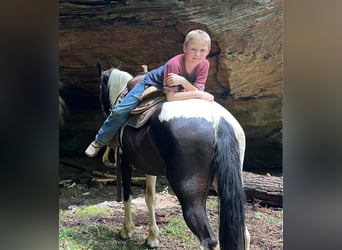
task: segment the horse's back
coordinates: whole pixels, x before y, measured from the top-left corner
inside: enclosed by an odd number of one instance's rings
[[[158,145],[159,153],[163,156],[169,171],[178,170],[182,171],[183,174],[189,169],[199,164],[196,163],[209,164],[208,156],[212,150],[214,143],[214,133],[212,125],[210,122],[203,118],[197,117],[176,117],[167,121],[163,120],[162,116],[164,115],[165,110],[163,106],[158,116],[154,116],[151,125],[151,134],[152,134],[156,145]]]
[[[216,102],[208,102],[204,100],[198,99],[192,99],[188,100],[169,102],[164,103],[161,111],[159,115],[159,120],[162,122],[167,122],[174,119],[191,118],[196,118],[211,123],[214,129],[217,130],[217,127],[220,121],[220,119],[224,119],[232,128],[239,142],[243,142],[245,138],[243,129],[235,117],[226,109],[222,106]]]
[[[182,101],[164,102],[160,108],[155,111],[150,120],[146,125],[138,129],[126,127],[123,138],[124,150],[129,156],[131,163],[148,174],[155,175],[165,175],[167,172],[166,168],[170,168],[171,170],[184,168],[186,166],[197,163],[199,158],[204,164],[210,164],[210,160],[207,156],[211,155],[212,150],[215,146],[218,127],[223,118],[232,128],[234,132],[240,148],[242,162],[245,143],[245,139],[243,130],[237,120],[224,108],[219,104],[215,102],[209,102],[198,99],[191,99]]]
[[[184,167],[190,165],[194,166],[198,163],[209,165],[211,160],[208,156],[213,149],[215,141],[213,116],[210,109],[211,104],[209,102],[200,100],[188,100],[182,101],[165,102],[160,108],[155,111],[150,120],[146,125],[138,129],[134,129],[129,127],[126,128],[123,136],[124,150],[132,163],[136,167],[151,175],[166,175],[168,167],[168,173],[180,170],[185,171],[190,167]]]
[[[209,102],[196,100],[164,102],[160,110],[153,115],[150,125],[150,133],[157,148],[159,153],[165,161],[169,180],[171,179],[180,182],[190,179],[194,180],[203,179],[207,179],[210,174],[210,169],[215,143],[215,133],[213,123],[208,112],[203,111],[203,109],[208,109]]]

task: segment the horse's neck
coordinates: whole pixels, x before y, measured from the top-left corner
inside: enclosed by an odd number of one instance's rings
[[[127,86],[127,82],[133,78],[134,77],[130,74],[126,72],[118,70],[119,69],[113,69],[108,81],[109,95],[110,102],[113,103]]]

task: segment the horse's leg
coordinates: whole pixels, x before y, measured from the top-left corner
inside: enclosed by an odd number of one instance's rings
[[[134,224],[132,223],[131,206],[131,199],[132,201],[131,195],[128,200],[124,202],[125,215],[124,226],[120,231],[120,236],[124,239],[130,238],[132,237],[132,233],[134,228]]]
[[[177,183],[170,181],[172,187],[180,202],[182,209],[184,218],[187,224],[190,229],[198,238],[201,249],[211,250],[215,250],[219,249],[218,241],[209,224],[208,219],[206,212],[206,203],[208,192],[209,186],[209,182],[206,186],[202,184],[208,182],[207,177],[192,176],[191,180],[187,181],[183,180],[177,182]]]
[[[132,232],[134,228],[134,225],[132,221],[131,206],[132,197],[131,184],[131,174],[132,170],[130,166],[128,161],[124,155],[122,155],[121,169],[122,175],[122,179],[124,199],[124,203],[125,215],[124,226],[120,231],[120,236],[124,239],[130,238],[132,236]]]
[[[149,227],[149,234],[146,240],[146,245],[151,248],[155,248],[159,246],[159,243],[158,239],[159,229],[156,223],[155,212],[156,199],[155,190],[157,176],[146,175],[146,188],[145,201],[149,211],[149,216],[150,220]]]

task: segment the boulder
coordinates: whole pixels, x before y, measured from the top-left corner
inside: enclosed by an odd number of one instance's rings
[[[100,61],[106,69],[113,66],[134,74],[141,71],[140,64],[147,64],[150,69],[158,67],[174,55],[182,52],[182,43],[188,31],[197,28],[206,30],[212,38],[212,47],[208,58],[211,64],[206,90],[214,95],[215,99],[235,115],[245,130],[247,136],[246,169],[269,168],[281,169],[282,165],[282,9],[282,0],[210,1],[134,1],[111,1],[87,0],[83,1],[61,0],[59,4],[59,33],[60,79],[64,86],[63,97],[70,110],[100,109],[98,101],[98,90],[99,78],[95,62]]]

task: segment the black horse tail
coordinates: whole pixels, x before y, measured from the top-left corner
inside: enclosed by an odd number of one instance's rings
[[[240,164],[240,153],[241,155],[239,144],[234,132],[233,127],[225,120],[221,118],[217,127],[216,136],[216,144],[215,153],[213,157],[213,165],[214,175],[217,179],[218,189],[218,194],[220,201],[220,217],[219,238],[221,250],[230,250],[245,249],[245,215],[244,211],[245,195],[243,187]]]

